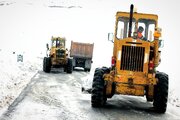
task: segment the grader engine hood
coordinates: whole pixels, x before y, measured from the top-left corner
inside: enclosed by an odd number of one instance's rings
[[[52,48],[51,51],[51,57],[56,58],[63,58],[63,60],[66,54],[66,50],[63,48]]]
[[[59,58],[64,58],[65,54],[66,54],[66,50],[63,48],[59,48],[57,49],[56,50],[56,57]]]
[[[117,73],[120,74],[126,74],[126,75],[130,73],[148,73],[149,54],[150,48],[150,43],[142,40],[130,38],[128,38],[121,40],[117,41],[117,54],[116,63]]]

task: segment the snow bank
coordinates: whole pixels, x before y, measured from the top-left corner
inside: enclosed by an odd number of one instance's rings
[[[180,107],[180,99],[179,90],[180,92],[179,88],[177,89],[170,89],[169,91],[169,95],[168,102],[172,105],[176,107]]]
[[[23,62],[17,62],[17,54],[10,51],[6,51],[2,50],[0,52],[0,74],[0,95],[1,93],[0,100],[0,114],[2,114],[2,109],[7,107],[17,98],[20,93],[25,87],[27,84],[39,69],[41,69],[41,58],[29,57],[25,54],[23,54],[24,60]]]

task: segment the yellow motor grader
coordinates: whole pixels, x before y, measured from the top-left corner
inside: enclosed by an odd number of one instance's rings
[[[65,38],[57,37],[52,37],[51,42],[51,47],[49,50],[49,46],[47,43],[47,51],[50,51],[48,55],[47,53],[47,57],[44,57],[43,64],[43,71],[48,73],[50,72],[52,67],[57,68],[63,67],[65,72],[70,73],[72,73],[73,68],[72,63],[72,59],[68,56],[68,52],[66,48],[65,49],[65,45],[66,39]]]
[[[160,54],[161,52],[159,48],[162,44],[162,40],[160,40],[161,34],[161,30],[158,26],[158,16],[153,14],[136,13],[133,8],[135,7],[131,4],[130,12],[116,12],[115,33],[112,35],[110,32],[108,35],[108,39],[112,41],[114,44],[112,60],[112,64],[110,68],[104,67],[100,68],[96,68],[94,75],[92,86],[91,97],[91,101],[92,107],[99,107],[103,106],[106,102],[107,98],[111,98],[115,94],[129,95],[138,96],[146,96],[147,101],[153,102],[153,107],[156,112],[163,113],[166,111],[168,95],[168,75],[162,72],[156,71],[156,67],[160,64]],[[138,29],[140,26],[144,28],[143,37],[142,39],[138,38]]]

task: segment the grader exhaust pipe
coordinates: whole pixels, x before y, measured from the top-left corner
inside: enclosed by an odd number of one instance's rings
[[[130,7],[130,12],[129,25],[128,37],[131,37],[132,29],[132,25],[133,13],[134,5],[132,3]]]

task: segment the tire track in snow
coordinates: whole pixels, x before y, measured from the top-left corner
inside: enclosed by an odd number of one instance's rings
[[[16,105],[17,107],[19,103],[21,103],[27,94],[28,92],[35,83],[37,82],[36,79],[33,79],[37,77],[35,76],[37,76],[39,72],[38,70],[36,74],[35,72],[35,74],[31,79],[29,83],[27,85],[22,91],[19,96],[15,99],[13,103],[10,105],[9,106],[7,110],[8,111],[4,111],[6,112],[1,116],[0,120],[7,120],[7,118],[9,118],[16,108]]]

